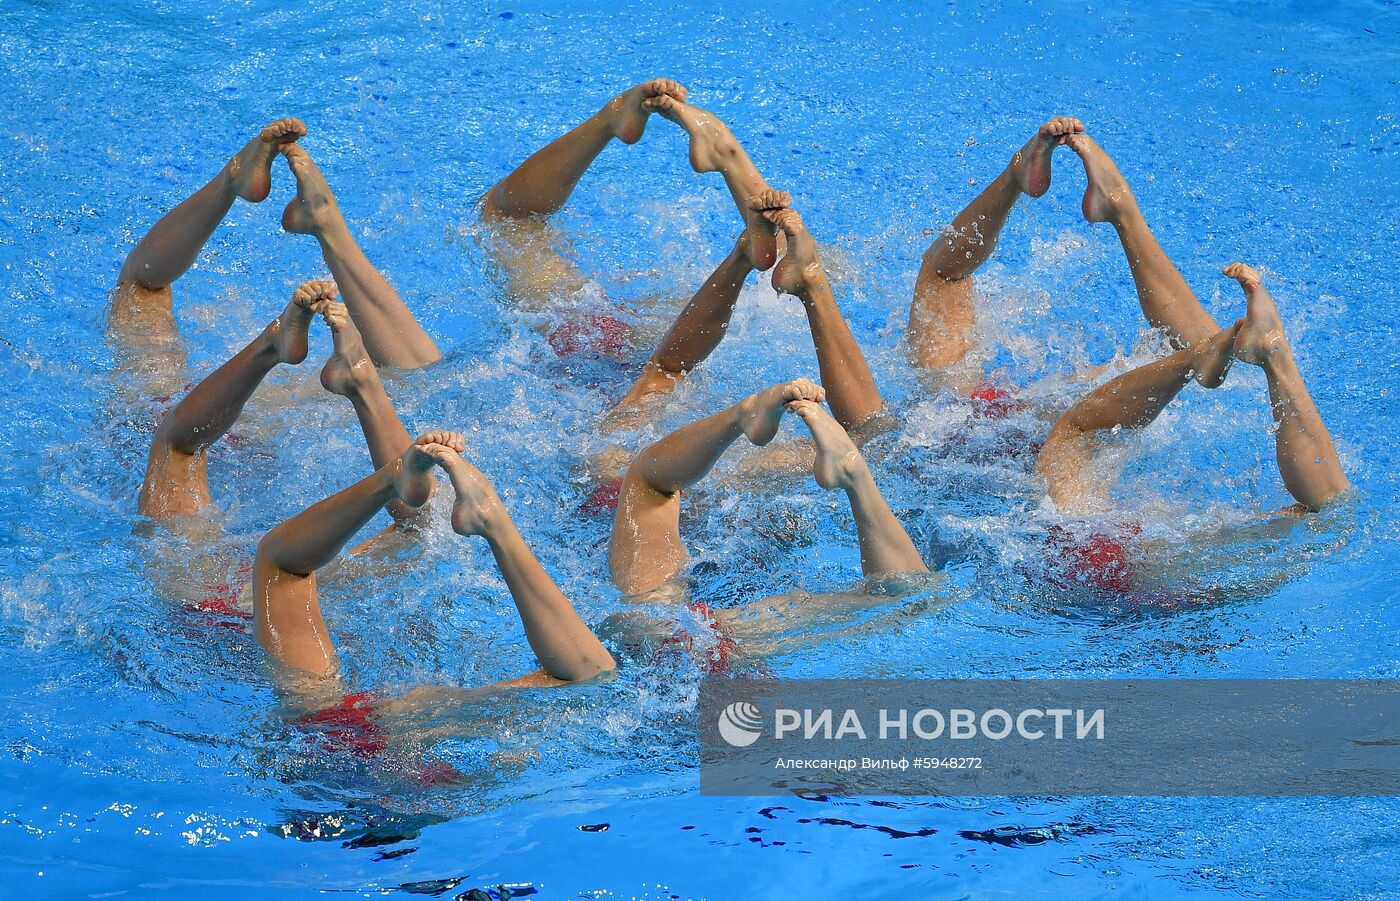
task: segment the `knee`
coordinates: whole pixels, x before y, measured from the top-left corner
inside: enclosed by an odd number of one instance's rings
[[[1073,421],[1073,409],[1062,415],[1052,428],[1036,457],[1035,471],[1044,478],[1053,480],[1055,476],[1064,473],[1067,468],[1073,468],[1087,439],[1088,434]]]
[[[658,488],[648,474],[655,464],[653,446],[647,448],[637,455],[627,468],[623,478],[618,509],[619,517],[639,503],[648,499],[663,499],[669,495]]]
[[[922,258],[922,270],[924,274],[950,284],[966,280],[972,275],[967,269],[966,260],[960,260],[950,255],[956,250],[956,246],[947,238],[945,234],[931,244],[925,251]]]
[[[667,393],[675,389],[676,385],[684,379],[693,366],[687,366],[685,361],[659,354],[653,354],[644,367],[637,384],[642,387],[645,394]]]
[[[495,198],[496,187],[491,187],[478,201],[477,206],[480,219],[488,223],[494,223],[506,218]]]
[[[478,213],[481,220],[489,225],[495,225],[509,222],[518,221],[523,217],[512,211],[508,196],[506,196],[504,187],[499,183],[488,189],[478,202]]]
[[[148,291],[163,291],[171,288],[169,279],[152,278],[151,267],[143,258],[145,256],[140,246],[131,252],[125,260],[119,274],[118,281],[118,288],[129,286]]]
[[[194,429],[185,426],[179,403],[162,418],[152,440],[152,458],[157,454],[167,457],[178,455],[184,458],[193,458],[207,450],[211,442],[201,440]]]
[[[292,575],[305,576],[310,573],[298,573],[284,565],[288,549],[284,523],[272,529],[259,541],[255,558],[255,573],[260,574],[260,579],[266,582],[267,574],[287,573]]]
[[[278,529],[274,528],[262,537],[257,546],[255,556],[255,570],[260,571],[268,567],[276,567],[276,559],[279,548],[279,540],[276,535]]]

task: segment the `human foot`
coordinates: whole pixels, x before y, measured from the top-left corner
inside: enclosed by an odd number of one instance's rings
[[[282,219],[283,229],[291,233],[318,234],[324,227],[339,220],[340,216],[335,198],[324,176],[305,149],[295,144],[282,146],[281,151],[297,181],[297,196],[285,208]]]
[[[845,430],[819,404],[809,400],[797,400],[787,403],[786,409],[802,418],[811,432],[816,448],[816,456],[813,471],[814,477],[820,486],[828,490],[851,487],[865,465],[863,458]]]
[[[613,135],[627,144],[633,144],[642,138],[650,113],[657,110],[655,106],[648,106],[647,102],[658,97],[667,97],[683,102],[687,95],[687,90],[675,80],[659,78],[637,85],[619,95],[605,105],[603,111]]]
[[[1289,347],[1274,300],[1262,283],[1262,277],[1258,270],[1245,264],[1236,262],[1222,270],[1223,274],[1238,281],[1246,295],[1246,316],[1234,344],[1234,356],[1254,365],[1263,366],[1272,355]]]
[[[657,113],[679,125],[690,137],[689,157],[693,169],[698,173],[721,171],[743,155],[742,147],[726,124],[710,112],[688,104],[669,93],[658,93],[642,101],[643,110]]]
[[[767,445],[776,435],[787,403],[797,400],[820,402],[825,399],[825,390],[819,385],[805,378],[799,378],[794,380],[771,387],[746,398],[738,404],[739,420],[742,431],[751,443],[757,446]]]
[[[772,283],[777,291],[805,298],[810,288],[824,275],[815,240],[796,211],[789,208],[771,211],[765,214],[767,219],[783,231],[787,240],[787,251],[773,270]]]
[[[230,159],[225,171],[235,194],[239,197],[252,202],[261,202],[269,195],[271,183],[270,170],[272,159],[280,147],[287,146],[307,134],[307,127],[297,118],[282,118],[268,125],[237,154]]]
[[[460,455],[460,451],[453,450],[440,455],[438,462],[448,474],[456,496],[454,501],[451,519],[453,531],[464,536],[475,535],[485,536],[506,516],[505,510],[492,484],[480,470]]]
[[[399,460],[399,467],[392,477],[394,487],[397,498],[410,507],[419,507],[426,503],[432,493],[434,485],[432,470],[448,452],[460,452],[466,447],[461,434],[436,430],[420,435]]]
[[[728,126],[710,112],[687,104],[666,93],[644,100],[644,107],[658,113],[682,127],[690,137],[689,157],[693,170],[699,173],[718,171],[724,175],[746,225],[751,231],[752,257],[756,268],[766,271],[776,261],[776,239],[770,226],[761,215],[772,204],[785,206],[791,201],[784,192],[770,191]]]
[[[306,358],[308,351],[308,337],[310,322],[319,309],[337,296],[337,287],[333,281],[307,281],[298,288],[282,313],[269,327],[270,339],[282,363],[298,364]]]
[[[329,302],[322,305],[319,311],[332,332],[334,351],[321,371],[320,378],[323,387],[329,392],[349,397],[377,379],[377,373],[366,351],[360,334],[343,303]]]
[[[1024,193],[1039,198],[1050,188],[1052,169],[1052,156],[1055,148],[1065,143],[1068,136],[1083,133],[1085,129],[1081,121],[1070,117],[1056,117],[1043,124],[1036,135],[1012,157],[1011,168],[1018,188]]]
[[[1212,389],[1223,383],[1234,358],[1234,345],[1245,321],[1242,317],[1232,325],[1218,332],[1208,339],[1196,345],[1193,366],[1195,380],[1204,387]]]
[[[1124,212],[1136,208],[1136,201],[1124,178],[1109,155],[1088,134],[1069,134],[1063,142],[1082,159],[1089,182],[1082,200],[1083,215],[1091,222],[1119,222]]]

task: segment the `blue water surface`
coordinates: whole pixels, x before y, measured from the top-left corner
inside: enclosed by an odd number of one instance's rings
[[[423,786],[394,761],[341,760],[285,721],[256,645],[239,623],[181,608],[159,584],[160,550],[132,514],[153,422],[150,409],[118,403],[103,326],[107,295],[125,255],[156,218],[201,185],[266,121],[295,114],[363,245],[445,350],[443,364],[388,381],[409,428],[460,427],[548,568],[593,624],[624,610],[604,565],[609,518],[578,512],[590,486],[579,464],[627,374],[584,357],[556,358],[536,321],[510,306],[483,242],[473,200],[526,156],[633,82],[671,75],[730,124],[773,185],[788,189],[820,241],[841,302],[901,425],[882,441],[875,474],[913,535],[948,563],[935,588],[851,614],[772,628],[754,642],[764,671],[784,677],[1400,677],[1394,399],[1400,265],[1400,7],[1390,0],[1225,3],[1035,2],[664,4],[485,2],[9,2],[1,5],[0,360],[0,546],[0,873],[6,897],[298,897],[408,893],[443,897],[504,885],[545,898],[1393,897],[1400,880],[1400,802],[1390,799],[723,799],[698,795],[694,710],[702,668],[685,654],[637,653],[614,681],[439,711],[415,726],[416,746],[468,774],[460,786]],[[1262,375],[1243,366],[1220,392],[1189,391],[1125,452],[1118,500],[1191,566],[1180,578],[1209,603],[1128,603],[1051,589],[1033,573],[1046,515],[1025,455],[998,450],[1025,422],[969,433],[967,405],[927,391],[907,370],[901,344],[914,274],[927,242],[1048,116],[1075,114],[1119,161],[1167,251],[1219,320],[1240,315],[1240,295],[1218,270],[1236,258],[1264,267],[1358,498],[1280,534],[1202,541],[1288,501],[1276,471]],[[1076,368],[1151,349],[1113,230],[1081,219],[1082,168],[1062,152],[1049,196],[1018,206],[982,285],[998,377],[1053,406],[1077,395]],[[402,559],[345,562],[324,585],[326,615],[356,689],[483,683],[533,667],[517,616],[485,547],[454,537],[440,520]],[[719,178],[690,172],[682,133],[657,119],[639,145],[605,150],[558,220],[582,269],[642,334],[656,334],[731,245],[739,223]],[[309,363],[274,373],[210,464],[232,572],[270,526],[370,471],[350,409],[315,380],[330,341],[316,333]],[[687,508],[697,594],[716,607],[792,590],[839,591],[860,577],[849,513],[806,480],[746,490],[733,455]],[[206,374],[251,338],[302,280],[326,274],[313,240],[278,229],[292,183],[279,161],[267,203],[239,203],[175,293],[194,375]],[[728,337],[644,440],[776,381],[817,370],[801,308],[757,280],[746,289]],[[703,644],[706,626],[678,607],[662,611]]]

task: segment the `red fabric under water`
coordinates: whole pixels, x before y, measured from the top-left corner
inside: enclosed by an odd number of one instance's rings
[[[363,758],[376,758],[388,747],[388,733],[371,720],[375,696],[370,692],[355,692],[344,696],[340,703],[294,720],[299,725],[313,727],[323,739],[327,750],[338,752],[347,752]],[[438,785],[456,782],[462,778],[461,772],[447,762],[432,758],[412,760],[408,767],[409,774],[419,783],[425,785]]]
[[[1134,582],[1128,544],[1143,531],[1140,523],[1130,522],[1119,526],[1113,533],[1097,530],[1086,535],[1077,534],[1062,526],[1052,526],[1046,540],[1046,552],[1052,555],[1052,565],[1072,583],[1093,585],[1106,590],[1122,592],[1133,588]]]
[[[610,511],[615,511],[619,503],[621,490],[624,479],[620,477],[614,480],[597,485],[579,506],[579,511],[586,514],[598,514]]]
[[[239,606],[240,594],[247,582],[253,566],[249,561],[240,565],[236,578],[209,586],[211,593],[188,608],[218,618],[213,624],[222,628],[243,629],[251,618],[250,614]]]
[[[295,723],[313,728],[323,737],[327,751],[351,753],[366,758],[376,757],[388,747],[388,734],[370,719],[373,710],[374,696],[370,691],[346,694],[339,703],[296,719]],[[216,621],[216,625],[227,628],[244,628],[251,616],[238,606],[239,594],[252,568],[251,563],[244,563],[239,570],[239,579],[215,586],[215,592],[191,607],[196,611],[228,619]],[[427,758],[412,761],[407,768],[415,780],[424,785],[444,784],[458,781],[463,774],[445,761]]]
[[[1019,400],[1007,389],[988,384],[984,384],[971,392],[969,396],[972,402],[974,416],[982,418],[1004,418],[1025,409],[1025,404]]]
[[[734,657],[738,651],[738,645],[723,631],[712,608],[702,602],[696,602],[688,606],[708,626],[715,636],[715,643],[706,651],[704,659],[698,661],[699,665],[709,675],[719,675],[727,673]],[[694,637],[684,629],[679,629],[674,635],[663,642],[664,647],[677,648],[689,653],[694,650]]]
[[[1026,411],[1029,406],[1009,389],[985,383],[969,393],[971,412],[970,420],[951,434],[948,440],[949,447],[970,455],[972,459],[991,460],[1035,458],[1042,448],[1043,442],[1032,440],[1018,429],[979,428],[978,421],[1001,420]]]
[[[315,726],[333,750],[342,750],[368,757],[375,756],[387,747],[387,733],[369,719],[373,709],[373,696],[368,692],[356,692],[344,696],[340,703],[299,718],[294,722],[300,725]]]
[[[620,360],[628,359],[631,350],[627,325],[616,317],[606,314],[580,314],[554,327],[548,334],[547,340],[554,352],[561,357],[585,352]]]

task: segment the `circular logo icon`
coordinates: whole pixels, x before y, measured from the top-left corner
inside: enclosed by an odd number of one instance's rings
[[[733,747],[746,747],[754,743],[762,734],[762,713],[754,704],[740,701],[726,706],[718,718],[718,729],[722,738]]]

